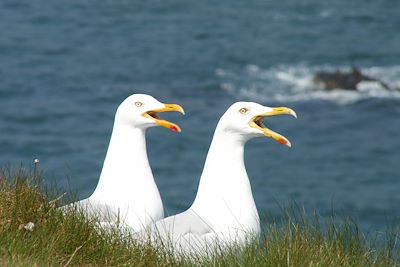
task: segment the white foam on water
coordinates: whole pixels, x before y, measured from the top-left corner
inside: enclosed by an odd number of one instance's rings
[[[306,65],[286,66],[287,65],[275,66],[267,69],[263,69],[256,65],[248,65],[239,71],[233,71],[221,69],[216,70],[216,74],[221,80],[221,89],[239,99],[252,99],[285,102],[300,102],[315,100],[331,101],[340,104],[350,104],[362,100],[371,98],[394,99],[400,99],[400,66],[369,67],[361,68],[362,73],[380,80],[388,85],[392,88],[398,88],[398,90],[387,90],[380,84],[376,82],[364,82],[358,83],[358,91],[338,89],[326,91],[313,82],[313,75],[320,71],[350,71],[351,67],[315,66],[311,67]]]

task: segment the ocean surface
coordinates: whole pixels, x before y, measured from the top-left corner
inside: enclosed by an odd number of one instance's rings
[[[266,139],[251,140],[246,147],[245,161],[260,215],[281,216],[280,206],[295,201],[311,213],[315,210],[323,216],[329,216],[334,211],[359,221],[365,230],[379,231],[400,218],[400,92],[368,86],[359,92],[338,90],[325,92],[312,83],[312,76],[319,71],[349,70],[353,67],[394,87],[400,87],[400,1],[382,0],[373,1],[355,0],[320,1],[316,0],[183,1],[79,0],[46,1],[42,0],[21,1],[5,0],[0,2],[0,166],[32,166],[33,159],[38,158],[46,182],[72,188],[83,198],[89,196],[96,186],[110,138],[115,110],[121,101],[132,93],[147,93],[164,102],[179,103],[185,108],[186,116],[170,114],[164,117],[179,124],[183,131],[179,135],[162,128],[150,128],[147,137],[149,158],[168,214],[185,210],[193,201],[208,148],[218,119],[233,102],[241,100],[255,101],[268,106],[287,106],[296,110],[299,119],[280,117],[265,121],[268,126],[289,138],[294,146],[290,149]]]

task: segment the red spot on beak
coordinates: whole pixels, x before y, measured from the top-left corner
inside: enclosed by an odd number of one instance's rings
[[[283,145],[287,145],[287,141],[285,139],[281,138],[280,139],[279,137],[278,142]]]
[[[170,130],[174,132],[178,132],[179,131],[177,127],[175,126],[170,126]]]

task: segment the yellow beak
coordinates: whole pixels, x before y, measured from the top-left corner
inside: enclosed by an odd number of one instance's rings
[[[286,146],[291,147],[291,144],[289,140],[285,137],[269,129],[263,124],[262,120],[266,117],[274,116],[279,115],[290,115],[296,118],[297,118],[297,114],[292,109],[285,107],[278,107],[276,108],[272,108],[272,110],[268,112],[258,115],[252,118],[252,119],[249,123],[250,127],[252,127],[261,130],[265,136],[273,139],[279,143]]]
[[[174,104],[164,104],[163,108],[153,110],[143,113],[143,116],[150,119],[154,120],[154,122],[158,125],[166,128],[169,129],[174,132],[181,132],[181,128],[177,125],[171,122],[164,120],[163,120],[158,117],[158,113],[163,112],[178,112],[184,115],[184,110],[180,105]]]

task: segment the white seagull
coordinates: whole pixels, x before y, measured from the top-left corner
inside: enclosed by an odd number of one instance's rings
[[[285,107],[271,108],[252,102],[237,102],[232,105],[220,119],[215,131],[208,153],[200,180],[198,191],[194,202],[189,209],[179,214],[162,219],[139,233],[138,238],[144,240],[171,246],[175,255],[202,255],[214,252],[216,248],[223,248],[232,245],[237,245],[241,246],[260,234],[260,226],[259,217],[253,197],[251,187],[244,163],[244,146],[247,141],[256,137],[269,137],[284,145],[290,147],[291,143],[283,136],[265,127],[262,121],[266,117],[285,114],[297,117],[293,110]]]
[[[98,184],[93,194],[88,198],[61,208],[67,211],[72,208],[82,210],[86,215],[98,218],[101,226],[112,229],[116,226],[129,226],[132,230],[137,231],[150,224],[165,217],[163,204],[148,161],[146,147],[145,134],[148,127],[161,126],[176,132],[181,132],[180,126],[159,118],[157,113],[177,111],[184,114],[183,108],[176,104],[163,104],[151,96],[143,94],[134,94],[125,99],[116,110],[114,125],[109,145]]]

